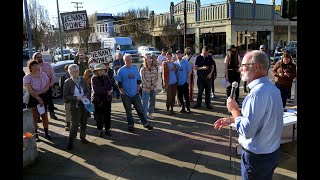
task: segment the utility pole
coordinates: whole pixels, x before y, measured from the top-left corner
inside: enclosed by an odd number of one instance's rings
[[[27,32],[28,40],[29,56],[29,58],[32,58],[33,53],[32,38],[32,34],[30,29],[30,25],[29,18],[28,9],[27,0],[24,0],[25,11],[26,21]]]
[[[186,47],[186,42],[187,28],[187,5],[186,0],[184,0],[184,50]]]
[[[79,8],[83,8],[83,6],[79,6],[79,4],[84,4],[81,2],[70,2],[75,4],[75,6],[74,6],[77,10],[77,12]],[[81,41],[80,34],[77,30],[78,39],[79,47],[81,47]]]
[[[75,8],[77,9],[77,12],[79,8],[83,8],[83,6],[79,6],[79,4],[84,4],[81,2],[70,2],[75,4]]]
[[[58,21],[59,35],[60,47],[61,61],[65,60],[64,59],[63,52],[62,37],[61,29],[60,22],[60,18],[59,7],[58,0],[56,0],[57,6]]]

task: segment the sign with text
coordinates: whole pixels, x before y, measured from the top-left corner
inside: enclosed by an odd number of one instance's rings
[[[94,51],[92,52],[92,56],[97,62],[98,63],[105,63],[112,62],[113,60],[113,50],[109,49],[100,49],[102,50]]]
[[[61,18],[63,26],[63,28],[65,32],[76,31],[86,30],[89,29],[89,24],[87,15],[86,10],[82,11],[77,11],[64,13],[60,13]]]

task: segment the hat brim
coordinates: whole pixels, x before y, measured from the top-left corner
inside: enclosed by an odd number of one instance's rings
[[[94,72],[98,70],[106,70],[106,68],[98,68],[93,70]]]

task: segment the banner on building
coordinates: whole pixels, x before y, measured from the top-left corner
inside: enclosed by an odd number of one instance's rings
[[[63,28],[65,32],[75,31],[88,30],[89,28],[89,23],[87,15],[86,10],[82,10],[84,11],[77,11],[64,13],[60,13],[60,17],[61,17]]]
[[[113,55],[114,53],[112,49],[100,49],[102,50],[93,51],[91,54],[93,58],[98,62],[96,63],[105,63],[112,62],[113,60]]]

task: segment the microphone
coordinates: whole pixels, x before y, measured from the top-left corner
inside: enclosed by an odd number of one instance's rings
[[[229,97],[234,98],[234,95],[237,88],[238,86],[238,84],[235,80],[232,84],[232,86],[231,93]]]

